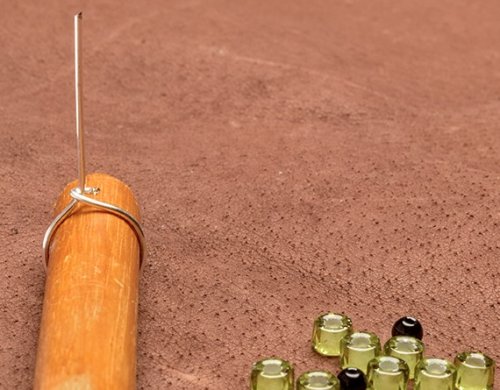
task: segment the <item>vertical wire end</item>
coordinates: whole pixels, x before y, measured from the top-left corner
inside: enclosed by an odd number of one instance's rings
[[[82,63],[81,25],[82,13],[80,12],[75,15],[74,22],[75,27],[74,31],[75,47],[75,104],[77,147],[78,169],[78,187],[83,194],[86,190],[85,152],[84,145],[84,131],[83,108],[82,76],[81,71]]]

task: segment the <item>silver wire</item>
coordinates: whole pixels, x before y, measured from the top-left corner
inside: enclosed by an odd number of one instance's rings
[[[131,214],[125,210],[117,206],[88,197],[79,192],[77,188],[70,190],[70,194],[74,201],[81,202],[99,208],[106,210],[115,215],[123,219],[131,226],[135,233],[138,239],[140,246],[140,267],[142,267],[142,264],[145,253],[145,236],[142,228],[138,220]]]
[[[106,210],[126,221],[133,230],[139,242],[140,250],[140,259],[139,266],[141,269],[145,255],[146,244],[145,241],[145,236],[139,221],[131,214],[125,210],[117,206],[88,197],[80,192],[79,188],[75,188],[70,191],[70,195],[73,199],[71,201],[55,218],[49,226],[44,236],[43,242],[42,244],[44,256],[44,266],[47,271],[50,250],[50,242],[53,235],[57,229],[70,215],[77,203],[80,202],[102,209]]]
[[[89,193],[95,196],[100,192],[98,188],[86,187],[83,117],[82,100],[81,54],[81,27],[82,13],[80,12],[74,16],[75,69],[75,91],[76,113],[76,127],[78,162],[78,174],[79,172],[78,186],[70,191],[71,201],[54,219],[45,232],[42,244],[45,271],[47,270],[50,252],[50,243],[53,236],[58,227],[70,216],[77,203],[80,202],[102,209],[106,210],[126,221],[133,230],[136,235],[140,245],[140,261],[139,265],[141,270],[145,254],[146,246],[144,233],[138,220],[131,214],[125,210],[117,206],[85,196],[84,194]]]
[[[79,174],[78,188],[83,194],[86,190],[85,154],[84,141],[83,105],[82,102],[83,98],[82,83],[82,74],[81,70],[82,58],[82,50],[81,46],[82,38],[81,30],[82,16],[81,12],[74,16],[74,36],[75,86],[76,131],[78,156],[77,154],[78,162],[78,176]]]
[[[42,244],[44,259],[44,265],[46,271],[47,269],[49,256],[50,242],[52,237],[54,233],[63,221],[69,216],[77,202],[77,200],[73,199],[57,216],[56,216],[47,229],[44,235]]]

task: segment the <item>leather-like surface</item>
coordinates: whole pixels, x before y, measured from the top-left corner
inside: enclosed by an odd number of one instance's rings
[[[63,2],[0,2],[0,268],[0,388],[25,390],[31,387],[44,288],[41,238],[50,221],[54,201],[66,183],[77,177],[74,129],[72,14],[84,11],[84,103],[89,171],[108,172],[129,184],[140,203],[149,251],[141,278],[139,318],[138,387],[146,389],[246,389],[252,361],[275,354],[295,363],[297,373],[318,368],[337,370],[337,361],[316,356],[309,346],[314,317],[326,310],[348,312],[356,329],[374,331],[385,342],[397,317],[411,313],[423,322],[427,354],[450,358],[462,350],[480,349],[495,359],[500,359],[500,39],[500,2],[455,0],[407,2],[395,1],[231,1]]]

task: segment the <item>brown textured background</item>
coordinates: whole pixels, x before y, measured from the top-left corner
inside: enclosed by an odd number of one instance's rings
[[[385,340],[395,319],[411,312],[424,321],[428,354],[452,358],[456,352],[474,347],[500,359],[500,2],[492,0],[354,1],[218,1],[78,2],[0,1],[0,322],[0,388],[28,389],[32,380],[44,284],[40,245],[55,199],[66,183],[76,177],[73,95],[72,14],[84,10],[85,111],[89,170],[111,173],[130,184],[142,206],[149,253],[141,284],[138,361],[139,388],[245,390],[251,361],[274,353],[295,362],[298,372],[317,367],[335,369],[335,361],[314,357],[309,345],[312,319],[328,309],[350,313],[356,328],[375,331]]]

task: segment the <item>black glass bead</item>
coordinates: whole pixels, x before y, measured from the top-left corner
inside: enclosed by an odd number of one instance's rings
[[[393,326],[392,331],[392,336],[409,336],[417,338],[417,339],[422,340],[423,336],[423,328],[420,322],[416,318],[409,316],[405,316],[396,321]]]
[[[340,390],[366,390],[367,386],[365,376],[361,370],[357,368],[348,367],[342,370],[337,376],[340,383]]]

